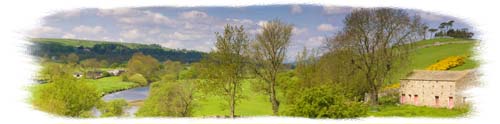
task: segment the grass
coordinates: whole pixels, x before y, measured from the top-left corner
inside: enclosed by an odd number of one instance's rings
[[[86,82],[92,85],[94,85],[101,94],[105,94],[117,91],[131,88],[139,86],[137,83],[131,82],[126,82],[122,81],[120,77],[116,76],[112,76],[114,77],[109,77],[101,78],[96,80],[90,79],[84,79],[85,81]]]
[[[239,116],[261,116],[272,115],[271,104],[268,100],[268,96],[264,94],[253,91],[251,86],[252,82],[249,80],[245,80],[242,85],[242,93],[244,98],[239,101],[235,109],[235,114]],[[194,116],[199,117],[221,115],[229,115],[229,108],[223,106],[228,104],[225,104],[225,100],[219,97],[211,95],[204,94],[205,98],[198,100],[197,108],[194,109]]]
[[[424,69],[430,65],[434,64],[440,60],[450,56],[466,56],[473,55],[473,48],[476,44],[472,42],[471,43],[451,44],[429,47],[425,48],[421,48],[413,52],[411,56],[412,60],[413,60],[410,67],[413,69]],[[468,65],[463,64],[466,66],[455,70],[460,70],[469,69],[477,67],[477,62],[469,58],[464,62]]]
[[[385,106],[380,106],[377,108],[373,108],[371,109],[375,111],[370,111],[368,112],[368,116],[381,117],[433,117],[437,118],[450,117],[460,117],[465,116],[469,112],[469,108],[467,107],[456,108],[452,109],[442,108],[434,108],[422,106],[400,105],[402,106],[391,105],[387,105]]]

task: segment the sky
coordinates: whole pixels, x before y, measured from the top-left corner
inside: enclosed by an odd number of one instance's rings
[[[292,61],[296,54],[305,47],[309,49],[316,48],[322,48],[325,37],[334,36],[335,32],[342,28],[344,18],[351,10],[356,9],[351,7],[293,4],[291,5],[277,5],[234,7],[153,7],[127,8],[119,8],[109,9],[89,8],[59,11],[46,16],[42,18],[40,26],[27,32],[28,37],[59,38],[65,38],[95,40],[122,42],[128,42],[150,44],[158,44],[168,48],[195,50],[208,52],[214,49],[215,39],[215,32],[223,32],[225,24],[238,25],[243,25],[252,41],[255,35],[268,20],[279,19],[294,26],[291,42],[287,56],[287,61]],[[450,20],[455,20],[454,27],[473,29],[467,23],[456,18],[417,10],[406,10],[411,15],[418,15],[422,17],[422,20],[430,26],[435,28],[442,22]]]

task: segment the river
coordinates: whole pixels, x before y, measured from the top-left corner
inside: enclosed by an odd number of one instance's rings
[[[110,101],[110,100],[123,98],[124,99],[128,102],[142,100],[146,99],[148,95],[149,91],[149,86],[145,86],[145,87],[132,88],[132,89],[125,90],[109,94],[106,95],[101,98],[105,101]],[[128,117],[133,117],[136,115],[134,115],[137,111],[139,107],[137,106],[133,106],[129,107],[125,110]],[[94,108],[93,111],[93,115],[97,117],[101,116],[101,112]]]

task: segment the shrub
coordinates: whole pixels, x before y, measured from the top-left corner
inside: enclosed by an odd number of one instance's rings
[[[150,85],[150,90],[148,98],[145,100],[144,105],[140,108],[136,114],[136,116],[143,117],[159,117],[163,116],[178,117],[188,117],[192,115],[193,101],[194,88],[192,86],[190,82],[157,82]]]
[[[104,104],[99,107],[99,109],[103,115],[100,116],[105,117],[122,116],[125,112],[124,110],[127,106],[128,104],[126,100],[124,99],[116,99],[103,103]]]
[[[139,85],[144,86],[148,84],[148,82],[144,76],[140,74],[136,74],[138,73],[131,75],[133,76],[128,77],[128,80],[132,82],[138,83]]]
[[[452,56],[448,57],[439,61],[436,63],[426,68],[428,70],[447,70],[461,65],[464,64],[465,58],[467,57],[461,56]]]
[[[35,86],[32,92],[32,102],[35,107],[40,110],[48,112],[53,114],[66,116],[77,117],[84,117],[88,116],[88,112],[97,104],[100,98],[96,88],[72,77],[71,75],[66,74],[66,75],[55,78],[46,84],[43,84]]]
[[[313,88],[305,90],[297,99],[296,102],[292,105],[288,114],[294,116],[298,116],[312,118],[351,118],[363,116],[367,114],[368,107],[361,102],[353,101],[349,100],[343,93],[339,92],[332,92],[332,90],[325,88]]]

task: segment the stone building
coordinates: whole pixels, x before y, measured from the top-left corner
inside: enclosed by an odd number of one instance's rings
[[[401,83],[399,91],[400,99],[400,104],[409,104],[418,106],[441,107],[453,108],[453,107],[462,105],[467,102],[467,94],[464,94],[463,91],[477,84],[477,76],[474,70],[456,71],[440,71],[418,70],[414,70],[405,78],[400,81]]]

